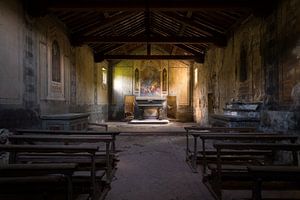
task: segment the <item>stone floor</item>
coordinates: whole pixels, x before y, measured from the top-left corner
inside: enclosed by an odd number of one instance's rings
[[[126,122],[106,122],[107,125],[108,123],[108,130],[111,131],[118,131],[122,132],[122,135],[127,135],[125,134],[129,133],[129,135],[133,135],[133,133],[139,133],[136,135],[143,135],[151,133],[157,134],[158,133],[163,133],[163,135],[172,135],[176,134],[183,135],[185,134],[184,126],[192,126],[197,124],[195,123],[189,123],[173,122],[171,121],[167,124],[130,124]]]
[[[212,197],[206,188],[202,183],[200,174],[193,173],[185,161],[184,148],[185,140],[185,136],[120,136],[118,139],[118,148],[122,151],[119,155],[120,160],[115,177],[112,183],[112,187],[107,196],[106,200],[197,200],[201,199],[206,200],[212,200]]]
[[[120,163],[118,161],[118,168],[116,172],[115,177],[112,183],[112,188],[107,195],[106,200],[212,200],[214,199],[206,187],[202,182],[202,175],[199,169],[200,173],[193,173],[191,169],[185,161],[185,135],[184,126],[196,125],[193,123],[184,123],[172,122],[166,125],[132,125],[122,122],[108,122],[109,130],[114,131],[122,131],[121,135],[117,139],[117,148],[122,151],[119,154]],[[224,200],[251,198],[251,191],[224,191],[223,196]],[[263,194],[267,197],[285,197],[286,194],[293,197],[300,197],[299,192],[291,192],[285,193],[279,192]]]

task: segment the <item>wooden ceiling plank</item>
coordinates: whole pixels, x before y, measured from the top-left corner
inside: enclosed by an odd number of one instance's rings
[[[187,52],[191,53],[195,55],[198,55],[204,52],[200,51],[197,51],[191,48],[186,46],[187,45],[180,44],[177,44],[173,45]]]
[[[182,36],[185,30],[186,26],[185,24],[182,24],[180,29],[177,35],[180,36]],[[176,45],[173,45],[171,52],[171,55],[176,53],[177,47]],[[186,15],[184,16],[190,19],[191,18],[193,13],[192,11],[188,11]]]
[[[190,19],[185,17],[180,16],[173,12],[161,12],[159,13],[165,17],[170,18],[182,24],[186,24],[185,25],[198,30],[200,32],[209,36],[220,36],[223,35],[219,33],[206,27],[196,23]]]
[[[94,56],[95,62],[100,62],[104,60],[191,60],[204,61],[204,55],[196,55],[198,56],[192,55],[100,55],[98,54]]]
[[[116,25],[115,28],[118,33],[118,35],[126,34],[126,35],[130,34],[132,30],[139,26],[143,26],[143,30],[144,28],[144,26],[143,21],[137,20],[135,21],[129,21],[128,23],[124,24],[123,23],[121,24]]]
[[[85,17],[80,16],[82,15],[78,15],[79,19],[71,23],[67,22],[69,21],[61,20],[74,31],[76,31],[78,32],[84,29],[88,29],[90,27],[94,26],[104,19],[99,13],[95,13],[93,14],[88,15]]]
[[[203,0],[199,1],[191,0],[177,0],[169,1],[153,0],[149,1],[133,0],[123,1],[125,0],[113,0],[115,1],[107,0],[88,1],[86,0],[72,0],[74,1],[66,0],[48,0],[47,5],[49,10],[71,10],[82,11],[87,10],[108,11],[121,10],[140,11],[144,11],[147,5],[151,11],[155,10],[166,11],[175,11],[173,10],[188,11],[186,10],[196,11],[206,9],[247,9],[256,7],[260,2],[259,0],[243,0],[245,1],[237,0],[213,0]],[[32,3],[39,0],[31,0]]]
[[[117,50],[117,49],[121,48],[127,44],[116,44],[118,45],[113,45],[109,47],[104,49],[105,50],[98,51],[97,54],[102,55],[109,53],[110,53]]]
[[[87,29],[82,30],[74,33],[76,35],[80,36],[84,34],[89,34],[94,32],[100,29],[107,28],[105,27],[110,27],[111,25],[119,22],[129,17],[131,17],[137,14],[136,12],[132,13],[133,12],[124,12],[119,15],[109,18],[102,20],[104,21],[98,21],[100,22],[92,26]],[[77,36],[73,36],[75,37]]]
[[[132,37],[122,36],[114,36],[106,37],[108,36],[103,37],[99,36],[85,36],[87,37],[82,36],[76,40],[74,40],[74,42],[81,43],[141,43],[162,44],[179,44],[184,43],[188,44],[209,43],[214,43],[219,41],[219,38],[213,37],[196,37],[176,36],[159,37],[155,37],[137,36]]]

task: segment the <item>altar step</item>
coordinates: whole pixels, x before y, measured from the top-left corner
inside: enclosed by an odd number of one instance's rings
[[[141,120],[135,119],[132,120],[127,123],[134,124],[168,124],[169,122],[169,120],[165,119],[160,119],[162,120],[156,119],[143,119]]]

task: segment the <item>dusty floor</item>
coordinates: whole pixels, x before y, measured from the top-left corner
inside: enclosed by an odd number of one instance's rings
[[[150,133],[163,133],[167,135],[173,134],[178,134],[183,135],[185,132],[184,127],[187,126],[192,126],[197,124],[195,123],[189,123],[171,122],[167,124],[145,124],[147,125],[141,124],[129,124],[126,122],[107,122],[109,131],[119,131],[123,133],[122,135],[127,135],[125,134],[133,135],[133,133],[138,133],[138,135],[142,135]]]
[[[201,175],[193,173],[185,161],[185,139],[184,135],[185,131],[183,127],[186,126],[196,125],[193,123],[183,123],[173,122],[163,125],[132,125],[125,123],[115,122],[108,122],[109,130],[123,132],[117,141],[117,145],[121,152],[119,155],[120,160],[115,178],[112,184],[112,188],[106,199],[109,200],[146,200],[150,199],[161,200],[188,200],[205,199],[210,200],[212,198],[207,190],[201,182]],[[144,136],[153,134],[156,136]]]
[[[106,200],[176,200],[197,200],[201,199],[205,200],[209,200],[213,199],[206,188],[202,183],[200,174],[193,173],[185,161],[184,147],[185,141],[185,136],[120,136],[118,139],[118,148],[122,151],[119,155],[120,160],[114,181],[112,183],[112,188],[109,192]]]
[[[119,123],[113,122],[108,123],[110,131],[122,131],[121,135],[117,139],[117,148],[122,151],[119,154],[120,162],[118,162],[118,168],[116,172],[115,177],[112,183],[112,188],[107,195],[106,200],[212,200],[214,199],[206,187],[202,182],[202,174],[199,166],[199,173],[193,173],[191,169],[185,161],[185,135],[184,126],[196,125],[193,123],[181,123],[173,122],[167,125],[130,125],[123,122]],[[251,191],[223,191],[223,199],[226,200],[251,198]],[[294,199],[300,199],[300,192],[281,192],[263,193],[267,197],[277,198],[279,197],[284,198],[286,194]]]

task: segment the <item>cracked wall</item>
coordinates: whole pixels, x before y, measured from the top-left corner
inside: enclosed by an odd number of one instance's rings
[[[287,0],[285,1],[280,1],[272,13],[266,16],[251,16],[240,25],[231,35],[228,44],[225,48],[212,48],[207,52],[203,66],[206,73],[200,73],[200,79],[207,80],[207,91],[206,95],[200,95],[201,106],[208,110],[208,104],[206,104],[209,94],[213,100],[212,107],[214,114],[222,113],[225,104],[234,100],[244,102],[264,102],[264,114],[261,123],[262,127],[279,130],[283,129],[286,130],[299,128],[299,101],[300,65],[300,1],[294,0]],[[279,128],[275,124],[281,121],[283,125],[285,120],[292,121],[288,125],[284,125]],[[202,120],[206,121],[208,119],[198,114],[196,118],[198,122]],[[272,117],[274,113],[270,111],[278,111],[275,118]]]

